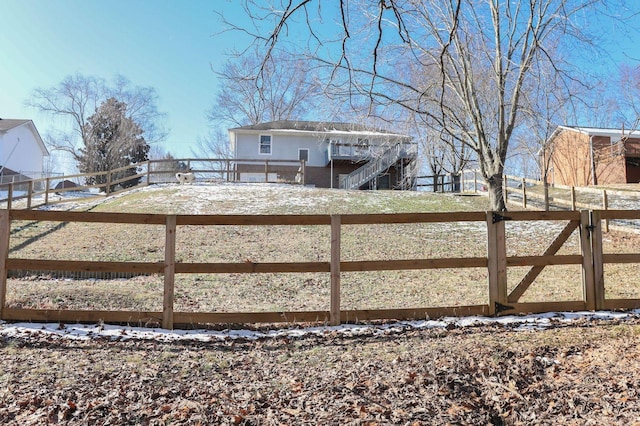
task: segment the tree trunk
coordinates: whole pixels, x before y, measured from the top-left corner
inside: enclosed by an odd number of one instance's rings
[[[451,174],[452,184],[452,192],[456,193],[460,193],[461,191],[461,175],[457,173],[453,173]]]
[[[487,179],[487,183],[490,202],[490,207],[492,211],[507,211],[506,204],[504,197],[502,173],[498,173],[491,176]]]

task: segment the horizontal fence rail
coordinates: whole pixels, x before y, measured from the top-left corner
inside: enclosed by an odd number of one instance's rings
[[[640,205],[640,193],[638,186],[621,184],[617,187],[582,187],[548,184],[538,180],[509,175],[503,175],[502,189],[505,200],[513,205],[519,205],[523,208],[529,208],[547,210],[636,210]],[[468,192],[482,193],[487,191],[486,185],[478,170],[464,170],[460,175],[458,189]],[[453,188],[450,175],[441,177],[449,179],[446,184],[439,185],[442,188]],[[609,230],[609,218],[603,222],[605,232]]]
[[[301,160],[209,159],[188,159],[150,160],[106,171],[55,176],[17,181],[0,182],[0,203],[5,203],[8,210],[16,208],[15,202],[23,200],[26,209],[66,202],[74,198],[86,200],[114,195],[138,187],[156,183],[177,183],[176,172],[193,172],[197,180],[212,181],[243,182],[243,173],[238,169],[243,166],[259,166],[263,172],[253,173],[262,177],[262,182],[305,184],[306,162]]]
[[[109,323],[158,321],[166,329],[194,324],[221,323],[271,323],[293,321],[328,322],[334,325],[354,320],[404,319],[450,315],[491,315],[559,310],[640,308],[640,299],[605,299],[604,265],[608,263],[640,263],[640,253],[620,255],[604,254],[602,246],[602,221],[609,219],[640,219],[640,211],[529,211],[500,213],[488,212],[316,215],[178,215],[20,210],[0,210],[0,269],[0,319],[5,320],[105,322]],[[11,270],[121,272],[160,275],[164,277],[163,312],[25,309],[6,306],[7,276]],[[175,274],[208,274],[303,273],[307,272],[330,274],[330,296],[327,310],[284,312],[180,312],[174,310],[175,293],[180,286]],[[130,262],[23,259],[8,256],[13,221],[62,222],[80,222],[159,225],[165,228],[164,261],[146,262]],[[342,310],[340,302],[340,280],[343,275],[350,272],[424,270],[444,268],[484,268],[487,272],[486,304],[465,306],[362,310]],[[330,230],[330,261],[279,262],[181,262],[176,260],[176,235],[182,226],[244,226],[328,226]],[[486,256],[474,257],[423,258],[386,260],[341,260],[341,236],[343,225],[413,224],[426,223],[438,224],[451,222],[476,222],[486,225],[487,246]],[[521,303],[520,299],[544,267],[551,265],[579,265],[582,271],[582,299],[556,302]],[[566,226],[542,254],[508,257],[505,224],[525,221],[566,221]],[[529,273],[508,292],[507,270],[512,267],[530,267]],[[579,234],[580,254],[558,255],[559,249],[575,231]]]

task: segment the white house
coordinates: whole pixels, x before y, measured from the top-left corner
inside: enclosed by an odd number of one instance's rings
[[[6,119],[0,118],[0,181],[6,182],[9,176],[17,181],[33,178],[39,178],[43,176],[45,163],[45,158],[49,153],[32,120]]]
[[[350,123],[281,120],[229,129],[230,146],[236,169],[241,181],[292,181],[304,161],[303,179],[305,184],[320,187],[355,189],[413,189],[415,181],[413,177],[417,155],[417,145],[410,136]]]

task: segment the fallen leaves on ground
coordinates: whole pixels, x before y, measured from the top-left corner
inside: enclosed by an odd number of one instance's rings
[[[640,325],[636,322],[594,321],[587,324],[539,331],[514,331],[504,327],[486,326],[445,330],[405,330],[382,335],[338,336],[306,336],[296,339],[271,338],[256,341],[164,342],[96,338],[82,342],[35,333],[25,337],[0,340],[2,367],[0,374],[0,423],[7,425],[78,424],[204,425],[301,424],[415,425],[446,424],[540,425],[553,424],[632,424],[640,422],[639,390],[640,386]]]

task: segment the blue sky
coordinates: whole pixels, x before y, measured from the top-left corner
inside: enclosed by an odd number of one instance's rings
[[[0,32],[0,118],[31,118],[43,135],[56,123],[50,117],[24,105],[36,87],[52,88],[69,75],[77,73],[96,76],[109,80],[118,73],[126,77],[135,85],[155,87],[159,96],[159,110],[167,112],[170,133],[163,147],[175,156],[191,156],[191,148],[198,138],[206,136],[209,129],[205,114],[213,100],[216,89],[216,78],[210,67],[225,60],[224,53],[234,48],[243,48],[249,41],[236,34],[219,32],[222,28],[216,10],[232,16],[241,13],[237,3],[225,0],[193,0],[185,1],[149,0],[2,0],[0,4],[1,25]]]
[[[238,23],[246,22],[239,0],[0,0],[0,118],[31,118],[43,135],[60,122],[24,105],[36,88],[52,88],[67,76],[77,73],[111,80],[117,73],[127,77],[134,85],[155,87],[159,96],[159,109],[167,113],[167,123],[170,133],[162,148],[178,157],[189,157],[198,138],[204,137],[210,132],[205,112],[212,104],[217,88],[216,78],[210,67],[219,67],[226,59],[225,52],[246,47],[251,40],[237,32],[224,32],[217,12],[224,12],[227,17]],[[640,57],[639,26],[632,23],[624,30],[612,25],[604,30],[605,38],[598,43],[613,56],[605,58],[583,57],[585,63],[598,68],[615,70],[617,61],[627,61],[636,66]],[[632,10],[615,10],[625,16],[634,16],[633,21],[640,22],[640,15],[634,15]],[[627,3],[629,9],[639,8],[635,1]]]

